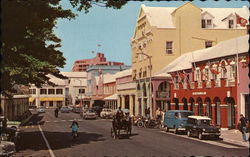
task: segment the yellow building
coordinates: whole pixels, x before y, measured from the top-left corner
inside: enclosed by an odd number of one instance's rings
[[[181,55],[188,52],[213,46],[219,42],[247,34],[245,23],[239,23],[239,17],[246,19],[249,19],[249,9],[245,6],[241,8],[200,8],[194,5],[190,2],[188,2],[178,8],[170,7],[147,7],[144,5],[141,6],[137,20],[134,34],[131,40],[132,56],[132,77],[137,83],[137,95],[138,98],[135,104],[141,103],[142,106],[149,107],[152,111],[156,109],[155,103],[152,91],[153,93],[154,84],[150,88],[151,77],[157,74],[164,67],[176,58]],[[153,97],[152,100],[148,99],[149,95]],[[145,96],[142,98],[141,96],[143,92]],[[146,90],[146,96],[144,90]]]

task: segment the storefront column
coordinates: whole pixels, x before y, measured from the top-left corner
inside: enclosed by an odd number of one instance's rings
[[[208,116],[207,111],[207,104],[203,104],[203,114],[204,116]]]
[[[171,110],[175,110],[175,103],[170,103]]]
[[[133,104],[134,106],[133,101],[133,95],[129,95],[129,101],[130,115],[134,114],[133,113]]]
[[[194,109],[195,107],[194,111],[195,115],[198,115],[199,111],[198,113],[198,105],[200,104],[194,104]]]
[[[188,110],[191,111],[191,103],[186,104],[188,105]]]
[[[220,107],[221,111],[220,109],[221,113],[221,128],[228,129],[227,113],[227,109],[228,105],[225,104],[221,104]]]
[[[120,99],[121,101],[121,95],[118,95],[117,100],[117,107],[121,106],[120,101],[121,103]]]
[[[121,108],[125,108],[125,95],[123,95],[121,96],[122,100]]]
[[[212,121],[213,125],[216,125],[216,119],[215,116],[216,118],[215,112],[215,108],[216,104],[211,104],[212,108]]]
[[[179,103],[179,110],[183,110],[184,106],[183,108],[184,104],[183,103]]]

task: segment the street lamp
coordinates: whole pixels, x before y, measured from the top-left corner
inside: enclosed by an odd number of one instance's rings
[[[151,79],[152,75],[151,77],[152,73],[151,75],[152,71],[152,67],[151,60],[152,56],[150,56],[147,54],[142,52],[142,50],[142,49],[140,46],[139,48],[141,51],[140,53],[135,53],[138,55],[142,55],[146,56],[149,60],[149,89],[150,87],[149,92],[149,98],[150,112],[150,116],[152,119],[153,115],[152,109],[153,110],[152,104],[151,100],[152,102],[152,88],[151,81],[152,77]]]

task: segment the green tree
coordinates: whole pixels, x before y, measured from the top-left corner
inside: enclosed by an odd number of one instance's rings
[[[8,96],[15,91],[14,86],[17,85],[25,85],[34,84],[38,87],[45,83],[52,84],[49,80],[48,74],[51,74],[59,78],[67,78],[60,74],[59,68],[63,68],[65,64],[65,59],[62,52],[59,49],[61,40],[54,34],[53,29],[56,25],[57,18],[66,18],[70,20],[75,18],[77,16],[72,11],[63,9],[59,0],[2,0],[2,30],[1,43],[2,41],[1,50],[1,94]],[[70,0],[71,5],[79,11],[84,10],[86,14],[93,5],[118,9],[120,9],[127,1],[110,0],[106,1],[101,1],[97,0],[93,1],[83,0]]]

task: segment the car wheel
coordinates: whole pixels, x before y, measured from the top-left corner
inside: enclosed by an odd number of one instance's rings
[[[187,132],[187,136],[190,137],[191,137],[191,133],[189,129]]]
[[[198,137],[201,141],[203,139],[202,132],[199,132]]]

